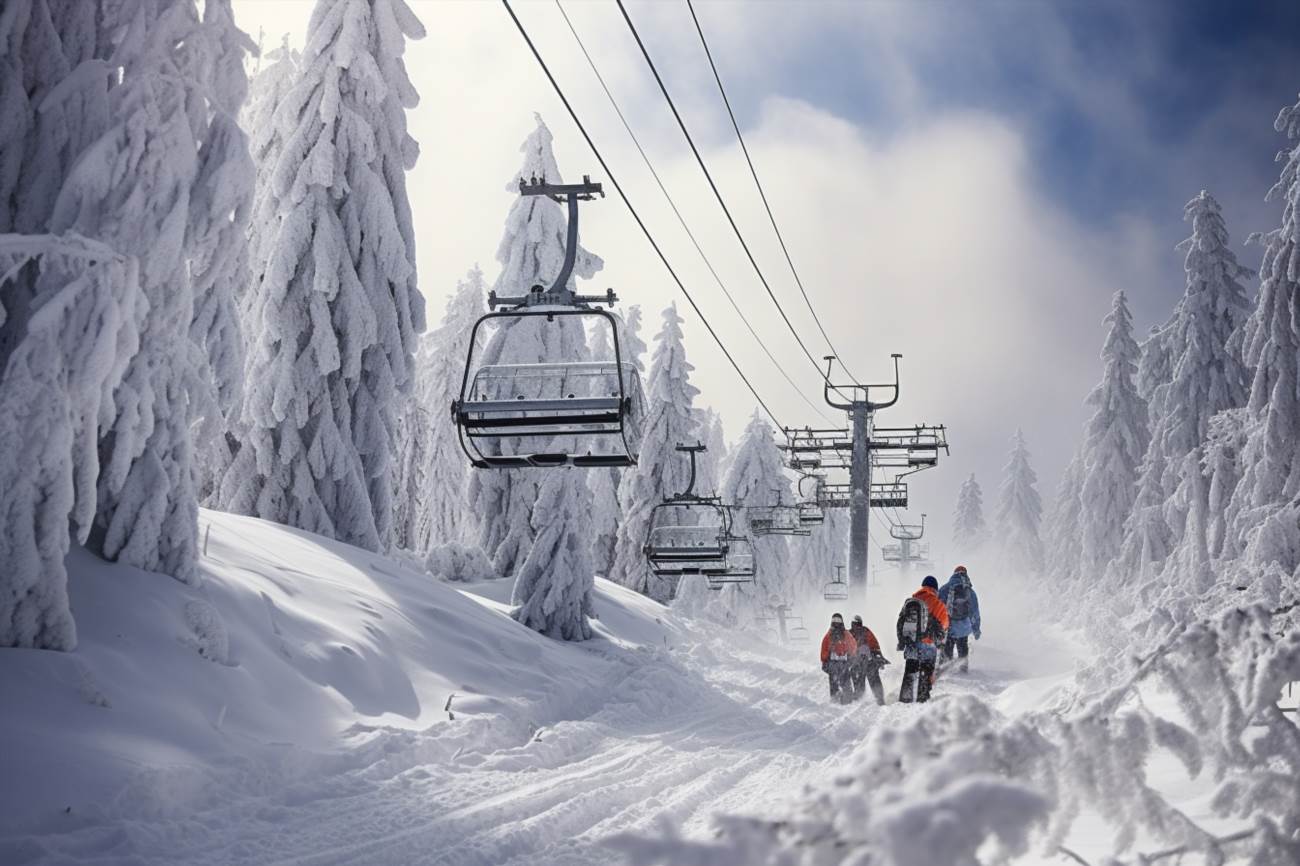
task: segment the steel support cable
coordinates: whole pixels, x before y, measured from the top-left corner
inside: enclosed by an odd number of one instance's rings
[[[816,372],[818,379],[823,381],[831,388],[842,394],[842,389],[831,383],[826,372],[822,370],[820,362],[813,356],[799,335],[762,272],[705,163],[648,51],[628,13],[622,0],[616,0],[617,5],[682,132],[713,193],[754,270],[791,334]]]
[[[845,365],[842,357],[831,341],[814,308],[790,254],[772,210],[740,129],[718,70],[691,0],[686,0],[692,19],[732,125],[768,217],[778,241],[783,254],[801,294],[817,327],[831,352],[836,358],[840,366],[851,379],[857,382],[857,378]]]
[[[675,283],[738,375],[767,415],[779,429],[783,426],[762,398],[730,353],[699,307],[670,263],[606,162],[590,136],[513,9],[509,0],[502,0],[503,5],[547,78],[600,165],[605,174],[613,185],[635,221]]]
[[[833,423],[817,405],[812,402],[795,382],[759,336],[724,283],[687,223],[622,111],[619,105],[564,9],[561,0],[555,0],[555,4],[612,107],[684,231],[722,292],[764,353],[803,401],[828,423]]]

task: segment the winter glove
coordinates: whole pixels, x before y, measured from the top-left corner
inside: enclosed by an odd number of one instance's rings
[[[822,671],[829,674],[830,670],[830,666],[829,662],[823,662],[821,666]]]
[[[884,666],[890,664],[889,660],[879,653],[874,653],[872,659],[874,663],[879,666]]]
[[[903,652],[905,648],[904,644],[900,642],[897,646],[897,651]]]
[[[976,641],[980,640],[981,634],[981,633],[978,629],[973,632],[973,635]]]

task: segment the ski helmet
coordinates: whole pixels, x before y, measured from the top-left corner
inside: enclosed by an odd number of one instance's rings
[[[859,625],[863,624],[863,620],[861,615],[855,615],[852,620],[853,625]]]
[[[954,570],[954,574],[955,573],[967,574],[967,568],[963,565],[957,565]]]
[[[831,621],[832,626],[843,626],[843,619],[840,613],[837,612],[832,614]]]
[[[930,575],[924,578],[921,585],[937,591],[938,587],[938,581],[934,576]]]

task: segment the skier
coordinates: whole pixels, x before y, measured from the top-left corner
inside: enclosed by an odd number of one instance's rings
[[[947,582],[939,591],[939,598],[946,606],[950,622],[947,638],[944,644],[944,658],[950,662],[954,657],[954,649],[959,660],[958,669],[961,673],[969,670],[969,637],[973,635],[976,640],[980,639],[981,632],[980,627],[981,621],[978,597],[972,586],[966,567],[959,564]]]
[[[868,682],[878,705],[884,705],[885,698],[880,676],[880,670],[889,663],[882,654],[879,643],[874,634],[864,625],[861,615],[854,615],[850,632],[856,644],[856,651],[850,671],[854,701],[861,698],[864,692],[864,687]]]
[[[920,589],[906,600],[900,612],[897,624],[898,649],[903,652],[906,662],[899,701],[906,702],[929,700],[939,645],[944,641],[948,625],[947,610],[937,594],[938,582],[934,576],[926,576]]]
[[[831,698],[843,704],[853,700],[849,673],[850,660],[856,655],[856,643],[852,635],[845,629],[841,614],[837,612],[832,615],[830,628],[822,640],[820,655],[823,672],[828,673]]]

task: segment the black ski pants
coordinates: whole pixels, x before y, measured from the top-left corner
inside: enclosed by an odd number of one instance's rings
[[[958,638],[954,638],[949,636],[946,641],[944,647],[944,652],[947,659],[951,661],[954,657],[954,648],[956,652],[956,656],[962,659],[966,659],[969,654],[969,636],[965,636]]]
[[[885,701],[884,691],[880,676],[881,664],[869,658],[860,656],[855,662],[851,672],[854,700],[860,699],[865,691],[865,687],[868,683],[878,705],[884,705]]]
[[[931,659],[907,659],[906,661],[900,694],[900,702],[923,702],[928,701],[930,697],[932,681],[935,669],[935,661]]]

